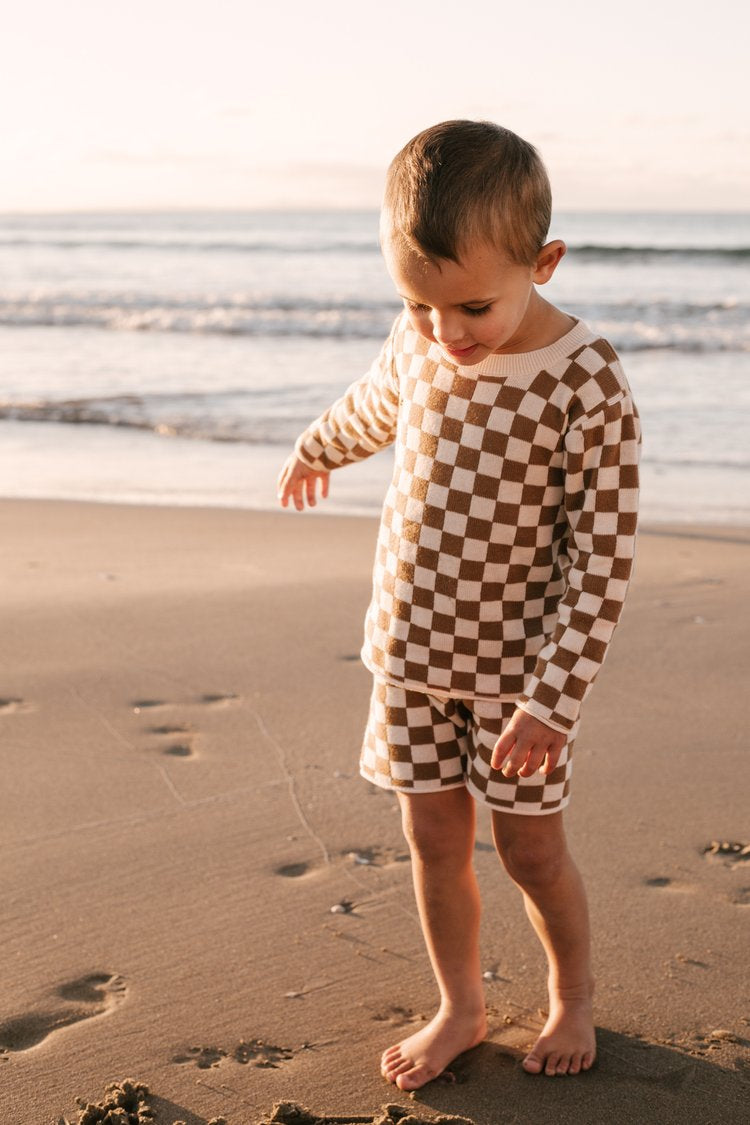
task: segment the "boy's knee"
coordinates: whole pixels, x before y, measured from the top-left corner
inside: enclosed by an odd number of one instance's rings
[[[467,801],[458,796],[449,797],[447,792],[434,801],[435,794],[428,794],[403,797],[401,801],[403,831],[413,858],[427,864],[453,865],[460,867],[472,858],[474,836],[473,808],[468,804],[472,799],[466,794]],[[457,794],[466,791],[448,791]]]
[[[511,878],[521,886],[539,886],[548,885],[556,881],[566,859],[567,853],[565,838],[558,825],[527,822],[518,824],[501,823],[494,826],[494,836],[498,853]]]

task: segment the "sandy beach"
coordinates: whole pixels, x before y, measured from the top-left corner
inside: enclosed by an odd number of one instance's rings
[[[682,1122],[730,1125],[750,1120],[750,1006],[747,961],[750,896],[750,801],[745,746],[750,590],[750,529],[644,528],[631,595],[604,670],[584,711],[567,822],[571,843],[589,889],[595,944],[599,1062],[585,1077],[549,1079],[525,1075],[518,1061],[543,1023],[545,969],[516,891],[500,868],[482,815],[475,859],[484,896],[482,948],[490,1022],[489,1040],[453,1065],[454,1082],[434,1082],[411,1098],[382,1081],[379,1053],[434,1010],[435,991],[421,940],[395,798],[358,778],[357,759],[371,685],[358,657],[377,523],[369,518],[8,500],[0,502],[4,602],[0,638],[1,848],[3,985],[0,1001],[0,1125],[52,1125],[77,1119],[76,1097],[96,1103],[108,1083],[130,1077],[149,1085],[155,1125],[202,1125],[222,1115],[229,1125],[254,1125],[270,1119],[274,1102],[296,1102],[324,1121],[369,1122],[387,1102],[418,1120],[457,1115],[476,1125]]]

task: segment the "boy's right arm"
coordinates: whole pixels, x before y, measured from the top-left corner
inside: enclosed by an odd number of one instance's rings
[[[322,498],[328,496],[329,471],[364,459],[393,442],[396,432],[399,402],[399,391],[394,359],[394,337],[403,318],[399,317],[381,351],[368,373],[349,387],[343,395],[310,426],[297,441],[294,453],[286,460],[279,477],[277,490],[280,503],[286,508],[291,497],[297,510],[316,504],[316,489],[319,481]]]

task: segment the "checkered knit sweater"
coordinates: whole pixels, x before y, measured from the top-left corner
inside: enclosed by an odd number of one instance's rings
[[[582,703],[602,663],[621,610],[631,571],[636,525],[640,426],[628,385],[613,348],[579,320],[556,344],[523,354],[492,354],[476,366],[462,367],[448,362],[437,347],[412,329],[405,314],[399,317],[374,366],[298,438],[296,454],[313,469],[330,470],[363,459],[395,441],[395,469],[383,508],[362,657],[369,669],[385,680],[428,693],[470,699],[516,699],[519,706],[553,728],[567,733],[576,725]]]

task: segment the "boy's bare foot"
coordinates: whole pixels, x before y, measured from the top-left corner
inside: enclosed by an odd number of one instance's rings
[[[416,1090],[441,1074],[453,1059],[482,1041],[486,1033],[486,1017],[484,1013],[464,1015],[444,1015],[440,1011],[427,1025],[411,1036],[384,1052],[381,1059],[381,1073],[389,1081],[396,1084],[402,1090]]]
[[[523,1068],[530,1074],[561,1075],[575,1075],[590,1068],[595,1058],[596,1048],[592,1009],[592,990],[587,990],[586,995],[570,995],[552,994],[550,1000],[550,1013],[542,1032],[531,1050],[523,1060]]]

